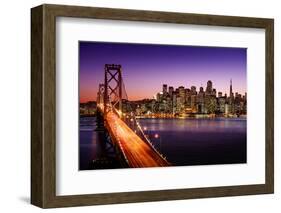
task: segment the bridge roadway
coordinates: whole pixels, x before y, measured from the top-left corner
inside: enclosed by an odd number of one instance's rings
[[[153,167],[159,167],[170,166],[170,163],[167,161],[159,154],[147,143],[140,138],[133,130],[129,128],[127,124],[122,120],[116,114],[112,112],[108,112],[105,119],[106,127],[108,128],[109,132],[115,141],[118,145],[126,159],[129,166],[134,168]]]

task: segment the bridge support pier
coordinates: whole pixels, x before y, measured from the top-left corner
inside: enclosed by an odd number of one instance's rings
[[[99,110],[97,110],[96,122],[97,128],[94,130],[98,132],[98,136],[100,139],[100,145],[102,154],[98,157],[100,158],[95,161],[95,165],[98,161],[103,160],[101,161],[107,162],[105,161],[115,162],[120,165],[120,168],[126,168],[129,166],[128,165],[122,154],[121,150],[119,150],[118,146],[115,145],[114,141],[111,140],[110,134],[105,126],[104,119],[104,114]]]
[[[96,119],[97,129],[96,127],[95,131],[105,131],[104,123],[104,119],[101,111],[98,109],[96,115]]]
[[[105,127],[104,137],[106,138],[104,138],[105,142],[105,146],[107,147],[106,149],[108,153],[114,153],[115,157],[119,162],[122,167],[123,168],[127,168],[128,166],[128,165],[121,151],[117,145],[113,142],[109,133]]]

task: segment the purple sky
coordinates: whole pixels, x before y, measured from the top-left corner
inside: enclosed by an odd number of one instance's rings
[[[193,85],[199,90],[199,86],[203,86],[205,91],[207,81],[211,79],[214,88],[221,92],[229,94],[229,82],[232,77],[233,85],[233,92],[238,92],[242,94],[246,93],[246,86],[247,48],[241,48],[208,47],[194,46],[159,45],[149,44],[111,43],[105,42],[79,42],[79,66],[80,88],[80,102],[86,102],[92,100],[96,100],[98,85],[104,81],[104,64],[121,64],[124,83],[125,85],[129,100],[137,100],[145,98],[151,98],[158,92],[162,90],[162,84],[167,84],[174,87],[183,86],[189,88]]]

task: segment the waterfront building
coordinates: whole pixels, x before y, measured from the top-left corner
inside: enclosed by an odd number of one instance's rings
[[[230,105],[226,103],[225,106],[225,116],[229,116]]]
[[[177,108],[177,98],[176,100],[177,96],[177,93],[174,91],[173,90],[172,97],[172,110],[173,116],[176,112]]]
[[[182,111],[183,107],[181,97],[177,95],[176,98],[176,113],[180,113]]]
[[[225,113],[226,98],[226,97],[219,96],[218,99],[218,108],[217,109],[219,113]]]
[[[205,93],[204,92],[203,87],[200,87],[198,94],[196,98],[197,112],[200,113],[204,113],[204,97]]]
[[[140,107],[141,109],[141,114],[145,114],[147,112],[147,108],[145,103],[142,103]]]
[[[186,95],[185,106],[188,108],[192,107],[191,106],[191,90],[190,89],[186,89]]]
[[[181,105],[177,108],[181,109],[180,111],[184,110],[186,96],[185,92],[185,88],[182,86],[180,86],[179,89],[179,95],[178,93],[179,99],[179,105]]]

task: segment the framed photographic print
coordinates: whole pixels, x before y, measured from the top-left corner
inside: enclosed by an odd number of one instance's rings
[[[31,203],[42,208],[169,200],[274,193],[274,155],[273,151],[274,115],[274,52],[273,19],[192,14],[56,5],[42,5],[31,9],[31,49],[32,103],[31,180]]]

